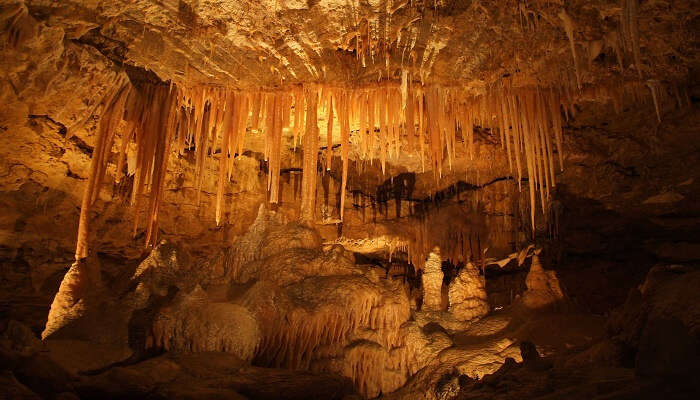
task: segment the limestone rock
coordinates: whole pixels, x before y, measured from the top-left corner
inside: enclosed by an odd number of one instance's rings
[[[9,320],[4,323],[4,327],[0,326],[0,353],[5,357],[28,357],[33,355],[40,351],[42,346],[41,342],[27,326],[14,320]]]
[[[47,320],[46,327],[42,333],[42,339],[45,339],[71,322],[81,318],[86,312],[90,302],[97,301],[96,297],[101,289],[101,276],[99,266],[94,259],[76,261],[70,268],[64,277],[58,292],[54,298]]]
[[[468,263],[465,267],[461,269],[449,288],[449,311],[457,319],[463,321],[467,321],[484,316],[489,312],[488,297],[485,288],[485,276],[480,274],[477,268],[472,263]]]
[[[250,312],[240,305],[221,302],[211,302],[201,287],[197,286],[191,293],[181,295],[170,305],[160,310],[154,321],[152,330],[153,334],[151,346],[168,350],[192,351],[196,352],[217,351],[232,353],[244,360],[249,361],[253,358],[256,349],[260,342],[260,332],[255,318]]]
[[[442,310],[442,285],[443,281],[442,262],[439,249],[436,247],[429,255],[424,267],[422,276],[423,296],[422,311],[438,311]]]
[[[523,294],[520,300],[521,304],[528,309],[536,310],[555,306],[564,300],[564,295],[555,271],[551,270],[544,270],[538,256],[534,255],[532,258],[532,263],[526,279],[527,290]]]
[[[81,397],[98,398],[140,398],[147,397],[181,399],[213,399],[242,400],[248,398],[268,400],[334,399],[338,400],[353,393],[352,386],[348,380],[335,375],[278,369],[254,367],[249,366],[231,353],[169,353],[134,364],[115,368],[95,376],[90,376],[81,383],[77,390]]]
[[[675,265],[654,267],[650,270],[644,283],[640,288],[632,291],[624,307],[613,314],[609,322],[609,328],[613,334],[613,341],[636,354],[635,363],[637,373],[643,375],[687,375],[691,371],[695,361],[695,356],[700,348],[700,312],[697,286],[700,285],[700,272],[691,267]]]
[[[0,388],[2,388],[3,398],[9,400],[38,400],[42,398],[39,395],[31,391],[30,389],[18,382],[16,378],[11,371],[3,370],[0,373]]]

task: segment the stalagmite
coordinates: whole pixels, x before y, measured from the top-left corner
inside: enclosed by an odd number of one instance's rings
[[[442,260],[440,256],[440,249],[436,247],[430,252],[426,261],[422,276],[423,292],[423,303],[422,310],[427,311],[442,311],[442,291],[443,273],[441,269],[442,265]]]
[[[543,269],[540,259],[538,255],[533,255],[531,265],[525,281],[527,289],[519,301],[526,307],[532,309],[540,309],[555,306],[564,300],[564,295],[555,271]]]
[[[457,276],[450,285],[448,294],[449,298],[449,307],[448,311],[458,320],[463,321],[470,321],[474,319],[482,317],[488,313],[489,309],[488,300],[485,286],[486,282],[485,276],[479,273],[478,269],[473,263],[469,262],[460,270]]]

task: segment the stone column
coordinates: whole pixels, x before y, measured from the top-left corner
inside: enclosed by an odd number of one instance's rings
[[[422,276],[423,296],[422,311],[441,311],[442,298],[441,289],[442,291],[443,274],[441,267],[442,262],[439,248],[435,247],[429,255],[424,267]]]

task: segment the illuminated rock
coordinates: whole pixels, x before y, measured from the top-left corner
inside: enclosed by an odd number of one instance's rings
[[[423,296],[422,311],[440,311],[443,309],[442,302],[442,286],[443,282],[442,261],[440,257],[440,250],[436,247],[429,255],[424,267],[422,277]]]
[[[449,307],[448,311],[457,319],[461,321],[467,321],[484,316],[489,312],[489,306],[487,300],[487,294],[485,288],[485,277],[479,271],[475,265],[471,263],[467,263],[460,271],[449,287]]]

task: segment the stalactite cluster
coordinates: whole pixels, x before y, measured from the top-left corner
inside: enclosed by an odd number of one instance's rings
[[[150,245],[156,242],[159,209],[162,198],[168,160],[173,137],[184,130],[183,124],[185,120],[176,111],[176,92],[166,86],[150,86],[139,89],[130,86],[125,77],[120,75],[112,88],[101,102],[103,109],[97,134],[97,139],[91,163],[91,170],[86,191],[83,196],[79,226],[76,254],[78,260],[88,256],[88,225],[91,205],[96,201],[104,179],[107,165],[118,127],[125,121],[117,166],[122,169],[129,142],[133,139],[137,147],[135,165],[129,169],[134,174],[134,184],[131,196],[131,203],[136,210],[140,209],[144,197],[148,197],[146,212],[146,243]],[[136,216],[134,223],[135,233],[139,222]],[[120,180],[121,170],[118,170],[115,179]]]
[[[656,81],[575,89],[570,83],[554,87],[515,87],[507,80],[478,95],[459,87],[425,86],[414,83],[406,71],[399,84],[385,82],[363,87],[338,87],[318,85],[295,86],[288,90],[264,91],[239,91],[210,87],[181,88],[174,85],[148,85],[133,87],[122,76],[101,103],[103,109],[90,178],[82,206],[76,256],[80,259],[87,255],[87,226],[90,207],[97,197],[115,137],[121,135],[115,180],[119,181],[124,173],[135,176],[130,202],[138,211],[147,197],[146,244],[150,245],[156,242],[159,205],[162,199],[167,163],[173,144],[178,154],[193,151],[195,158],[195,187],[199,205],[206,157],[218,155],[218,178],[216,194],[216,222],[221,224],[228,184],[232,179],[235,157],[243,153],[247,131],[262,133],[265,139],[264,156],[268,163],[267,186],[270,204],[279,202],[281,161],[284,131],[291,131],[294,148],[301,141],[303,151],[301,201],[301,219],[315,221],[319,144],[319,112],[327,118],[325,168],[330,170],[334,143],[339,136],[342,167],[339,215],[343,220],[351,144],[360,164],[379,160],[384,173],[387,161],[415,153],[420,159],[423,170],[432,170],[437,184],[447,168],[452,170],[458,157],[474,160],[475,154],[475,129],[497,136],[519,186],[527,177],[531,223],[534,231],[536,209],[547,215],[550,191],[556,184],[556,171],[563,168],[562,118],[567,119],[576,112],[574,104],[581,99],[610,100],[618,112],[626,100],[642,102],[651,97],[660,121],[662,103],[674,95],[680,107],[688,101],[677,86],[668,86]],[[126,157],[131,142],[136,143],[135,157]],[[133,228],[135,235],[140,222],[137,217]],[[340,133],[334,137],[336,123]]]
[[[517,171],[519,179],[528,176],[532,202],[532,221],[534,227],[535,199],[535,190],[539,189],[541,208],[545,211],[550,189],[555,185],[555,157],[559,162],[559,168],[563,167],[561,109],[567,104],[559,90],[535,88],[529,89],[517,89],[502,87],[491,92],[487,95],[469,96],[462,89],[436,86],[415,88],[404,78],[402,85],[382,85],[372,88],[348,89],[344,96],[350,101],[349,114],[339,113],[341,132],[348,132],[347,124],[358,127],[355,137],[362,159],[379,159],[385,172],[387,159],[399,157],[402,152],[419,154],[423,167],[428,163],[437,181],[443,174],[445,168],[452,169],[459,152],[474,158],[474,127],[487,128],[499,134],[502,146],[507,153],[511,171]]]

